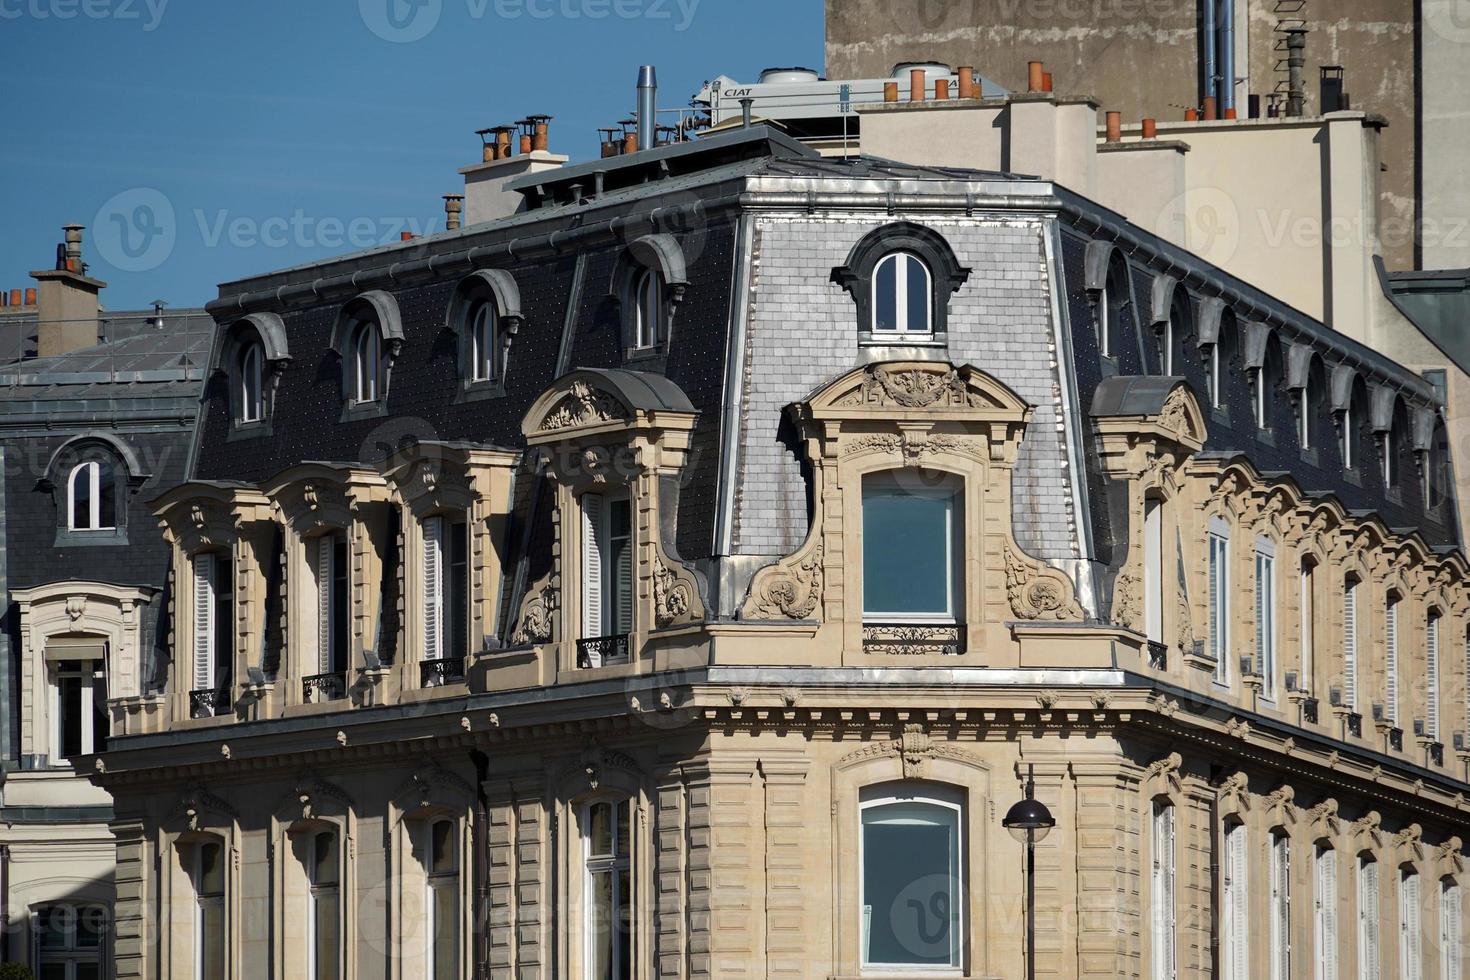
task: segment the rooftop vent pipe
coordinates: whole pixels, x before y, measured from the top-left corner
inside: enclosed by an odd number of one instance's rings
[[[1305,85],[1304,81],[1306,28],[1292,28],[1287,30],[1288,67],[1289,71],[1288,92],[1286,115],[1291,118],[1304,116]]]
[[[657,84],[655,67],[651,65],[642,65],[639,70],[637,91],[638,97],[637,144],[640,149],[647,149],[655,146],[656,128],[656,106]]]

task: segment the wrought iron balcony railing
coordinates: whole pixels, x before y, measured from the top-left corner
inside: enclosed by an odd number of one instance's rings
[[[1389,748],[1395,751],[1403,751],[1403,730],[1397,727],[1393,727],[1388,730],[1387,737]]]
[[[963,624],[931,624],[892,622],[865,622],[863,628],[863,644],[865,652],[895,655],[925,655],[929,654],[956,655],[965,653],[965,633]]]
[[[1168,665],[1168,649],[1166,645],[1157,641],[1150,640],[1147,645],[1148,661],[1150,667],[1159,670],[1166,670]]]
[[[1347,734],[1352,737],[1362,738],[1362,723],[1363,719],[1361,714],[1356,712],[1352,712],[1346,715],[1346,722]]]
[[[420,662],[421,687],[435,687],[463,680],[465,676],[465,657],[443,657]]]
[[[1304,723],[1313,724],[1317,724],[1319,720],[1319,702],[1317,698],[1305,698],[1302,702],[1302,715]]]
[[[204,718],[213,717],[217,714],[223,700],[220,690],[208,689],[210,690],[195,690],[190,692],[190,718]]]
[[[1428,749],[1429,761],[1435,766],[1443,766],[1444,762],[1444,743],[1437,741],[1429,743]]]
[[[346,672],[331,672],[303,677],[303,700],[308,703],[324,702],[343,699],[346,695]]]
[[[592,638],[585,638],[577,640],[577,666],[581,669],[587,669],[615,664],[627,663],[629,659],[629,634],[618,634],[609,636]]]

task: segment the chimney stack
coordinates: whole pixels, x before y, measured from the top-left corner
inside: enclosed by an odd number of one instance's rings
[[[1304,115],[1305,85],[1304,81],[1306,28],[1292,28],[1287,30],[1288,68],[1289,72],[1287,106],[1287,117],[1299,117]]]
[[[86,265],[82,258],[83,225],[69,224],[63,227],[64,241],[57,248],[58,268],[33,271],[30,275],[39,283],[34,293],[37,303],[38,331],[38,356],[55,356],[96,345],[100,340],[99,293],[106,284],[85,275]]]
[[[927,78],[925,70],[921,68],[912,68],[910,72],[910,101],[915,102],[925,101]]]
[[[1030,61],[1028,64],[1028,92],[1036,93],[1044,91],[1044,77],[1043,62],[1039,61]]]
[[[561,167],[569,158],[549,152],[549,115],[531,115],[513,125],[502,125],[476,131],[484,143],[482,162],[459,170],[465,180],[465,194],[445,195],[446,230],[508,216],[520,210],[525,201],[520,193],[506,190],[506,185],[516,178]],[[512,151],[512,138],[519,129],[519,154]]]
[[[1106,142],[1112,143],[1121,142],[1121,111],[1110,110],[1105,113],[1106,131]]]
[[[450,194],[444,195],[446,222],[446,230],[456,230],[462,226],[462,214],[465,197],[461,194]]]
[[[637,123],[637,144],[640,149],[650,149],[655,146],[656,134],[656,112],[657,90],[656,71],[654,65],[642,65],[639,70],[637,93],[638,118]]]
[[[972,99],[977,97],[974,73],[974,68],[970,66],[961,66],[958,70],[958,99]]]

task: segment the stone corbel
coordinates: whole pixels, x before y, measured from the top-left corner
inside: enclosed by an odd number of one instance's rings
[[[752,581],[747,599],[741,610],[741,618],[747,620],[821,620],[824,595],[824,550],[819,529],[815,528],[802,547],[786,558],[757,572]]]
[[[1076,599],[1073,582],[1064,573],[1025,554],[1011,537],[1007,536],[1004,545],[1007,594],[1013,614],[1022,620],[1082,621],[1086,614]]]
[[[1264,802],[1265,809],[1268,816],[1268,822],[1275,826],[1286,828],[1295,823],[1296,817],[1296,809],[1294,805],[1294,788],[1288,784],[1284,784],[1268,794]]]
[[[1312,807],[1307,813],[1305,819],[1314,839],[1334,841],[1340,832],[1340,823],[1338,817],[1338,801],[1333,798],[1327,798]]]
[[[703,605],[699,597],[698,585],[692,572],[679,561],[666,561],[661,549],[655,546],[652,589],[654,602],[654,627],[661,629],[685,623],[702,621],[704,617]]]
[[[531,586],[523,597],[516,619],[516,626],[511,636],[511,646],[527,646],[548,643],[554,639],[559,609],[559,595],[553,583],[552,576],[548,574]]]

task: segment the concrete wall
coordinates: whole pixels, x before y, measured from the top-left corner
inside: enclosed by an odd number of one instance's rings
[[[1428,269],[1454,269],[1470,267],[1470,169],[1464,165],[1470,158],[1470,73],[1464,69],[1470,58],[1470,19],[1454,0],[1424,0],[1422,8],[1425,27],[1422,37],[1422,185],[1424,198],[1422,220],[1422,267]]]

